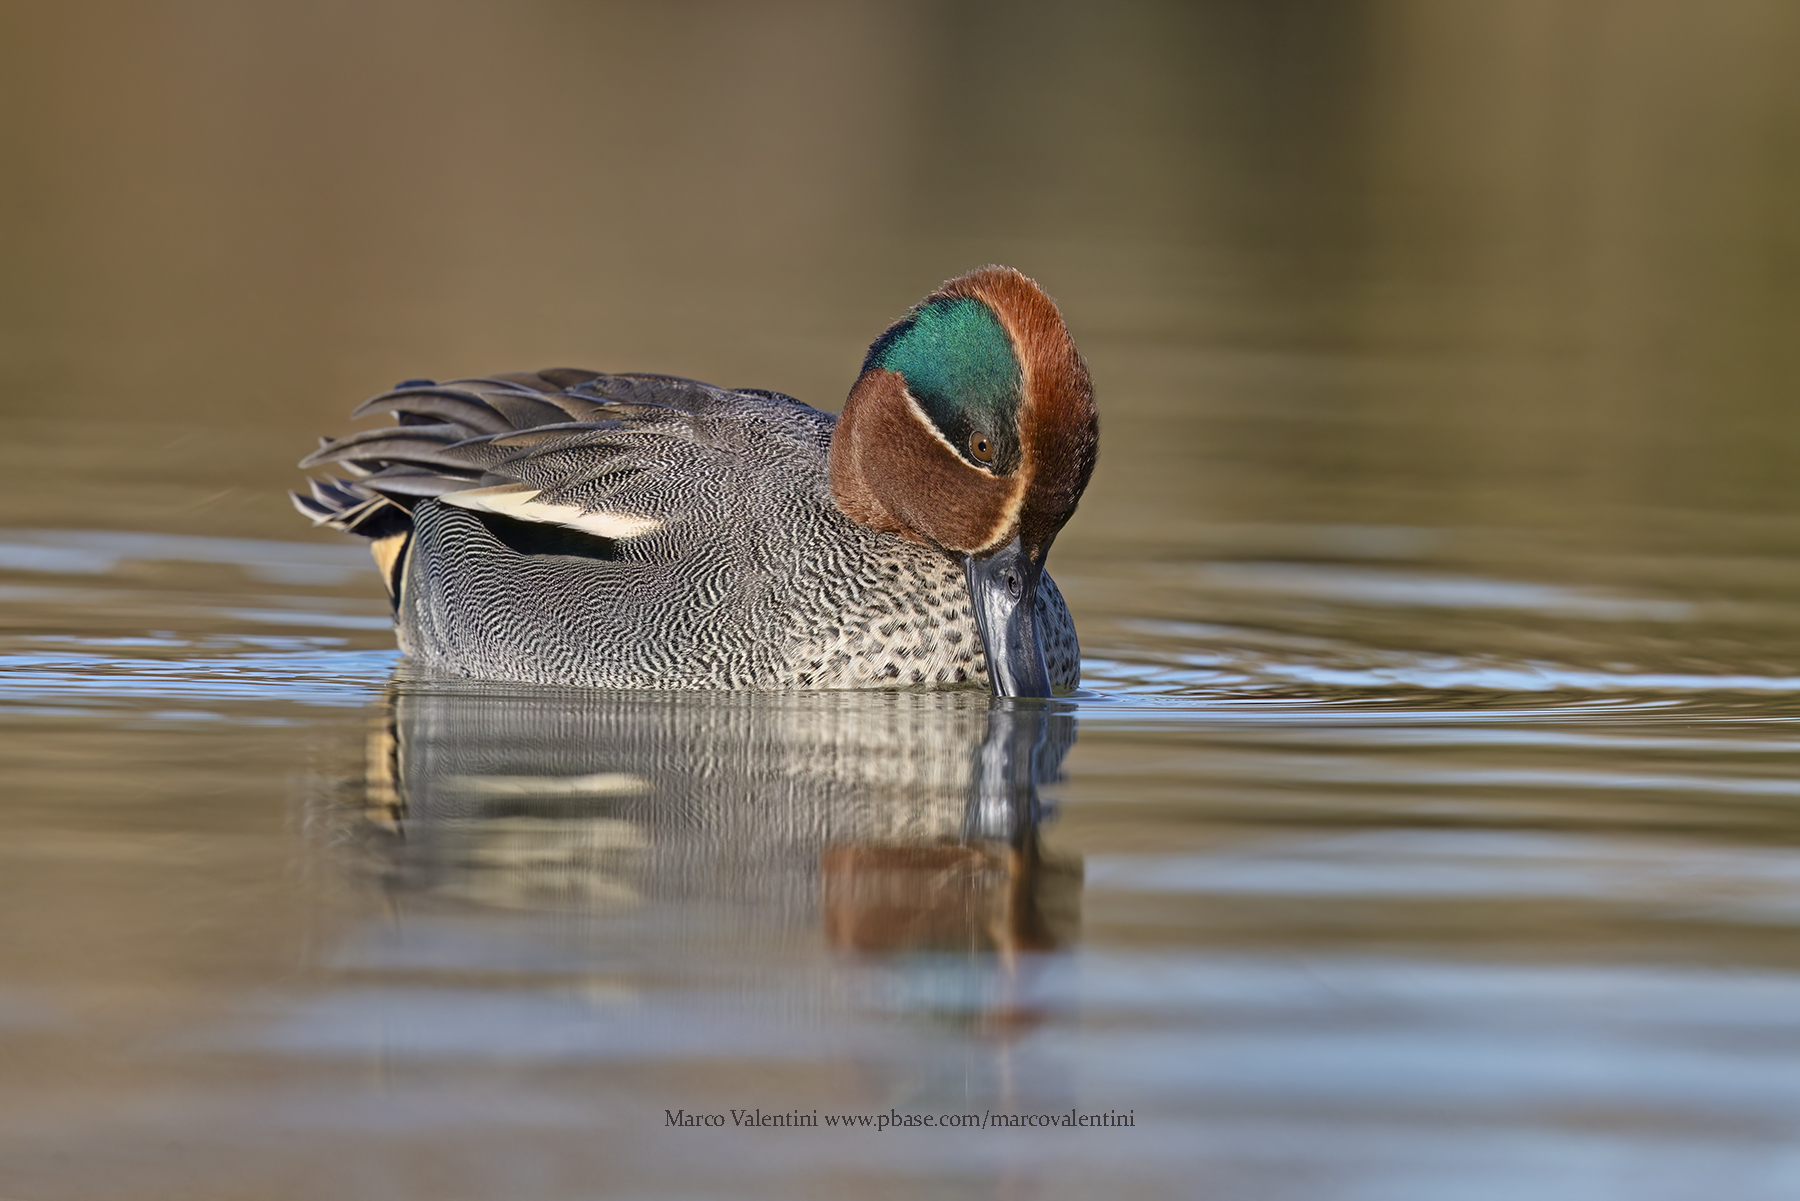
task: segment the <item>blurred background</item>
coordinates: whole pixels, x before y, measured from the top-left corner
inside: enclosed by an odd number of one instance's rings
[[[1405,0],[1175,4],[375,3],[9,3],[0,15],[0,395],[11,478],[100,466],[80,486],[6,487],[0,521],[295,536],[279,494],[315,435],[344,429],[347,406],[399,379],[561,365],[684,373],[728,385],[770,386],[835,410],[875,334],[941,279],[984,261],[1019,265],[1058,298],[1098,381],[1105,431],[1102,466],[1066,545],[1148,537],[1172,524],[1292,521],[1509,525],[1653,542],[1672,526],[1788,516],[1800,473],[1800,205],[1800,12],[1778,0]]]
[[[1073,1197],[1249,1196],[1317,1201],[1800,1195],[1800,296],[1800,6],[1785,0],[1211,0],[1182,3],[587,3],[574,0],[0,0],[0,1192],[11,1197]],[[1103,435],[1098,473],[1049,562],[1082,632],[1085,692],[1034,726],[979,695],[742,697],[462,691],[407,674],[368,554],[289,509],[296,462],[360,400],[401,380],[559,366],[677,373],[839,407],[873,338],[942,279],[995,260],[1031,273],[1058,301],[1096,379]],[[662,1107],[746,1107],[888,1111],[1137,1109],[1133,1130],[944,1138],[659,1130]],[[981,791],[1028,762],[1045,805],[1016,813]]]

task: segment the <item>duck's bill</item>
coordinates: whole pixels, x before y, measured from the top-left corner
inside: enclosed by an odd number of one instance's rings
[[[988,557],[965,559],[968,586],[987,657],[989,675],[996,697],[1050,697],[1051,690],[1036,614],[1036,597],[1041,571],[1016,539]]]

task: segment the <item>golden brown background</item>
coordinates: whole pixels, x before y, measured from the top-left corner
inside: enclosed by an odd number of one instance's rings
[[[906,1197],[1782,1201],[1800,1194],[1800,739],[1800,4],[1770,0],[1245,0],[1186,3],[691,3],[0,0],[0,1195],[21,1200],[277,1198]],[[400,380],[560,365],[675,372],[838,407],[872,338],[942,278],[996,259],[1034,274],[1060,302],[1098,383],[1100,468],[1050,562],[1082,632],[1086,691],[1040,850],[966,836],[958,790],[994,717],[981,696],[500,695],[433,690],[396,667],[386,601],[364,552],[292,513],[293,464],[359,400]],[[868,1134],[663,1130],[663,1106],[1015,1111],[1136,1108],[1133,1130]],[[515,799],[482,817],[400,812],[401,730],[416,731],[412,778]],[[660,772],[666,809],[569,796],[570,778]],[[779,807],[852,779],[867,823],[819,833],[857,806]],[[941,785],[923,818],[896,801],[912,773]],[[431,729],[466,758],[430,771]]]
[[[9,3],[0,15],[0,396],[8,424],[5,522],[295,535],[275,499],[291,461],[359,399],[399,379],[562,364],[657,370],[783,390],[835,409],[873,335],[941,278],[986,260],[1018,264],[1057,295],[1093,367],[1105,415],[1104,459],[1070,545],[1143,535],[1198,520],[1419,520],[1581,528],[1632,539],[1696,512],[1784,515],[1794,506],[1800,306],[1800,11],[1785,3],[1592,2],[1226,3],[1188,5],[380,3]]]

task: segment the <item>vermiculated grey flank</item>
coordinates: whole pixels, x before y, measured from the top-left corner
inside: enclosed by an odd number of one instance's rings
[[[554,371],[402,388],[370,401],[360,410],[394,409],[401,424],[328,443],[305,464],[342,463],[354,478],[319,482],[301,508],[316,519],[365,536],[411,538],[395,571],[397,634],[403,651],[437,668],[469,677],[621,688],[753,689],[987,686],[987,665],[960,561],[944,551],[852,523],[831,499],[826,456],[836,418],[775,392],[724,389],[673,377]],[[458,507],[439,499],[443,494],[511,484],[537,489],[532,504],[631,519],[649,531],[615,539]],[[1074,626],[1058,590],[1046,574],[1036,601],[1050,679],[1059,689],[1076,686],[1080,661]]]

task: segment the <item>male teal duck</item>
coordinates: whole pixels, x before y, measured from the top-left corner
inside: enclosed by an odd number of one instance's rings
[[[875,340],[839,418],[769,390],[721,388],[677,377],[558,369],[444,383],[413,379],[362,404],[352,416],[389,409],[398,424],[324,442],[300,467],[339,464],[349,477],[317,479],[295,505],[314,522],[368,538],[393,602],[400,649],[432,667],[466,677],[612,688],[795,689],[974,686],[986,682],[1000,696],[1047,696],[1076,686],[1081,662],[1072,620],[1043,563],[1054,539],[1074,511],[1096,462],[1097,422],[1089,374],[1055,305],[1034,282],[1012,268],[987,267],[948,281]]]

